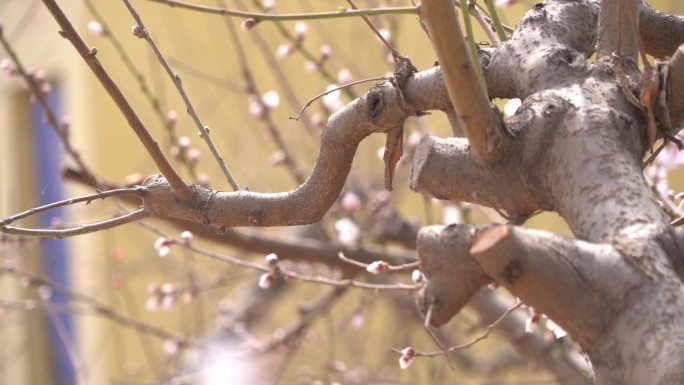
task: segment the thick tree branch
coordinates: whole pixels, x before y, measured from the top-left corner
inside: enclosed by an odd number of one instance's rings
[[[426,0],[419,7],[419,13],[426,25],[441,67],[447,89],[454,108],[458,116],[459,123],[470,143],[470,150],[477,161],[491,162],[499,158],[502,142],[499,120],[495,118],[496,110],[492,108],[480,82],[480,75],[474,64],[459,24],[453,2],[446,0]]]

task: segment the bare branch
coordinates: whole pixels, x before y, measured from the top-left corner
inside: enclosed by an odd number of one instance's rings
[[[498,158],[501,144],[499,127],[494,127],[496,121],[493,117],[493,113],[477,72],[477,63],[473,63],[469,50],[465,42],[452,1],[444,0],[430,0],[422,3],[419,8],[420,14],[427,26],[454,109],[457,113],[460,125],[469,141],[471,154],[479,161],[489,162]]]
[[[152,38],[149,32],[146,28],[139,14],[128,0],[123,0],[137,24],[137,27],[140,28],[139,37],[144,38],[149,44],[162,66],[173,82],[182,98],[186,106],[187,111],[197,126],[203,138],[227,179],[228,182],[235,192],[241,189],[240,188],[212,140],[210,135],[209,128],[203,124],[183,87],[181,79],[179,75],[174,73],[167,61]]]
[[[97,49],[89,49],[73,27],[71,23],[54,0],[43,0],[44,4],[50,11],[61,28],[61,35],[70,41],[80,55],[96,76],[126,118],[130,126],[136,134],[154,161],[160,171],[167,179],[174,192],[180,199],[189,199],[192,195],[192,190],[181,177],[160,149],[159,145],[149,132],[119,88],[102,66],[96,56]]]

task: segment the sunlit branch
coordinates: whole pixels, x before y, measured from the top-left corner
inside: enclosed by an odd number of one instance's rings
[[[186,106],[188,114],[190,115],[197,126],[203,138],[227,179],[228,182],[234,191],[240,190],[240,188],[212,140],[209,132],[209,128],[203,124],[182,85],[182,81],[179,75],[174,73],[167,61],[152,38],[149,32],[146,28],[139,14],[128,0],[123,0],[125,4],[134,18],[140,30],[138,37],[145,39],[153,50],[160,63],[172,80],[184,102]]]
[[[86,63],[96,76],[125,117],[131,127],[154,161],[159,170],[167,179],[177,197],[184,200],[189,199],[192,195],[192,189],[180,176],[161,150],[159,145],[149,132],[117,85],[102,66],[96,56],[97,52],[95,48],[89,49],[66,16],[54,0],[42,0],[60,26],[60,35],[69,40]]]

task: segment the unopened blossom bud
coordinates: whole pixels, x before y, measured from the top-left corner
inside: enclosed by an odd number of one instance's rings
[[[295,25],[295,33],[296,39],[298,42],[302,42],[305,38],[308,31],[308,26],[306,23],[302,22],[297,22]]]
[[[249,18],[250,19],[245,19],[241,24],[241,29],[244,31],[249,31],[258,25],[259,21],[255,19]]]
[[[90,33],[94,36],[98,37],[102,37],[106,35],[107,34],[105,29],[103,25],[102,24],[98,22],[93,20],[93,21],[88,22],[87,27]]]
[[[409,367],[412,363],[416,353],[415,349],[411,347],[407,347],[402,350],[401,353],[402,354],[399,360],[400,367],[401,369],[405,369]]]
[[[266,254],[265,259],[266,263],[270,266],[274,266],[278,264],[279,260],[278,256],[274,253],[271,253],[267,255]]]
[[[155,241],[154,246],[155,249],[160,257],[164,257],[169,254],[170,250],[171,241],[168,238],[164,237],[160,237]]]
[[[285,157],[285,152],[281,150],[276,151],[276,152],[269,156],[269,163],[272,165],[278,165],[282,164],[285,160],[286,156]]]
[[[193,148],[188,151],[188,157],[189,161],[193,164],[197,164],[201,158],[201,152],[198,148]]]
[[[276,108],[279,104],[280,100],[279,95],[277,91],[272,90],[265,93],[262,97],[262,101],[263,105],[267,108],[272,109]]]
[[[412,281],[417,284],[422,284],[427,280],[421,271],[416,269],[417,270],[413,270],[412,275]]]
[[[0,61],[0,69],[8,75],[12,75],[14,74],[16,70],[12,62],[8,59],[3,59],[1,60]]]
[[[344,194],[341,201],[341,204],[344,210],[350,213],[356,212],[361,206],[361,200],[359,196],[353,192],[349,191]]]
[[[345,68],[344,68],[338,72],[337,76],[337,80],[339,84],[346,84],[351,82],[355,79],[354,78],[350,70]]]
[[[188,243],[192,241],[193,237],[193,233],[189,231],[183,231],[181,234],[181,239],[184,241]]]
[[[294,48],[289,44],[282,44],[277,47],[276,52],[276,58],[278,59],[282,59],[290,55],[294,50]]]
[[[320,55],[320,60],[319,58],[320,63],[324,63],[325,62],[329,59],[332,54],[332,48],[328,45],[321,45],[319,49]]]
[[[174,127],[177,122],[179,118],[178,112],[174,110],[171,110],[167,112],[166,119],[167,123],[170,127]]]
[[[275,277],[273,273],[269,272],[262,274],[259,279],[259,284],[258,282],[259,287],[263,289],[267,289],[270,288],[273,283],[275,279]]]
[[[381,273],[385,271],[389,268],[389,265],[384,261],[374,261],[366,267],[366,270],[372,274],[376,275]]]
[[[141,28],[140,26],[136,25],[135,25],[131,27],[131,31],[134,36],[140,38],[145,38],[146,36],[146,31]]]

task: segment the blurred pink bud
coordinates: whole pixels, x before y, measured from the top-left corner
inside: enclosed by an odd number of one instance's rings
[[[399,361],[400,367],[401,369],[405,369],[409,367],[412,363],[416,353],[415,349],[411,347],[407,347],[402,350],[401,353],[402,354]]]
[[[37,290],[38,292],[39,297],[43,300],[48,300],[52,297],[53,293],[53,289],[48,285],[40,285]]]
[[[175,356],[178,352],[180,347],[178,341],[173,339],[168,339],[163,342],[163,349],[164,353],[168,356]]]
[[[269,163],[273,165],[279,165],[283,163],[285,159],[285,152],[281,150],[276,151],[276,152],[269,156]]]
[[[349,247],[353,247],[357,245],[361,232],[358,226],[354,221],[348,218],[342,218],[335,222],[335,229],[338,233],[338,240],[344,245]]]
[[[260,276],[258,284],[260,288],[265,289],[266,289],[270,288],[273,283],[275,279],[275,276],[270,272],[266,272],[268,273],[264,273]]]
[[[150,312],[154,312],[159,310],[160,308],[159,298],[156,296],[151,296],[147,298],[145,305],[146,310]]]
[[[361,200],[359,196],[353,192],[349,191],[344,194],[341,201],[341,205],[345,211],[352,213],[356,212],[360,208],[361,204]]]
[[[276,52],[276,58],[278,59],[282,59],[290,55],[294,50],[291,44],[282,44],[277,47]]]
[[[422,284],[427,280],[421,271],[416,269],[417,270],[413,270],[412,275],[412,281],[417,284]]]
[[[360,329],[364,326],[365,322],[365,317],[363,313],[359,311],[354,314],[351,321],[351,326],[355,329]]]
[[[178,113],[174,110],[171,110],[167,112],[166,120],[167,118],[167,124],[172,127],[177,123],[179,117]]]
[[[124,275],[117,273],[115,273],[110,276],[110,280],[111,286],[115,289],[120,289],[124,287],[125,285],[126,280]]]
[[[90,33],[94,36],[98,37],[102,37],[106,35],[107,33],[103,25],[96,21],[92,21],[88,22],[87,27]]]
[[[376,275],[388,270],[389,266],[386,261],[374,261],[366,267],[366,270],[372,274]]]
[[[256,119],[262,120],[265,116],[265,110],[263,107],[262,103],[261,103],[257,100],[251,100],[248,107],[248,111],[249,115]]]
[[[110,251],[110,256],[114,262],[122,262],[124,258],[124,251],[121,247],[117,246],[114,246]]]
[[[319,70],[320,68],[320,64],[316,62],[311,60],[307,60],[304,64],[304,68],[305,72],[309,73],[313,73]]]
[[[178,146],[182,148],[188,148],[191,143],[190,139],[186,136],[183,136],[178,139]]]
[[[328,45],[321,45],[319,49],[320,53],[320,62],[323,63],[329,59],[332,54],[332,48]]]
[[[270,266],[274,266],[278,264],[279,260],[278,256],[274,253],[271,253],[267,255],[266,254],[265,259],[266,263]]]
[[[516,0],[497,0],[496,2],[496,6],[503,8],[507,8],[513,5],[518,1]]]
[[[43,82],[40,87],[40,90],[42,94],[47,95],[52,91],[52,88],[51,83],[47,82]]]
[[[188,243],[192,241],[193,237],[193,233],[189,231],[183,231],[181,234],[181,239],[184,241]]]
[[[1,60],[0,61],[0,69],[8,75],[12,75],[14,74],[16,70],[12,62],[8,59],[3,59]]]
[[[241,24],[241,29],[244,31],[249,31],[258,25],[259,21],[258,20],[249,18],[250,19],[245,19]]]
[[[265,12],[268,13],[269,13],[274,10],[276,5],[275,0],[263,0],[262,3],[262,7],[263,7]]]
[[[188,151],[188,155],[189,161],[193,164],[197,164],[201,158],[201,152],[198,148],[193,148]]]
[[[350,70],[345,68],[341,70],[340,70],[337,75],[337,81],[341,84],[346,84],[351,82],[355,79],[354,78]]]
[[[298,42],[302,42],[305,38],[307,33],[308,33],[308,26],[306,23],[302,22],[297,22],[294,27],[295,33],[296,38]]]
[[[279,95],[277,91],[272,90],[267,92],[262,96],[262,102],[264,106],[270,109],[274,109],[275,108],[279,105],[280,101]]]
[[[165,237],[160,237],[155,241],[154,246],[155,249],[160,257],[164,257],[169,254],[170,250],[171,240]]]
[[[135,25],[131,27],[131,31],[134,36],[140,38],[145,38],[146,36],[146,31],[141,28],[140,26],[136,25]]]
[[[533,318],[531,317],[529,318],[527,318],[525,322],[525,332],[529,334],[533,333],[537,328],[538,324],[538,322],[535,322]]]

